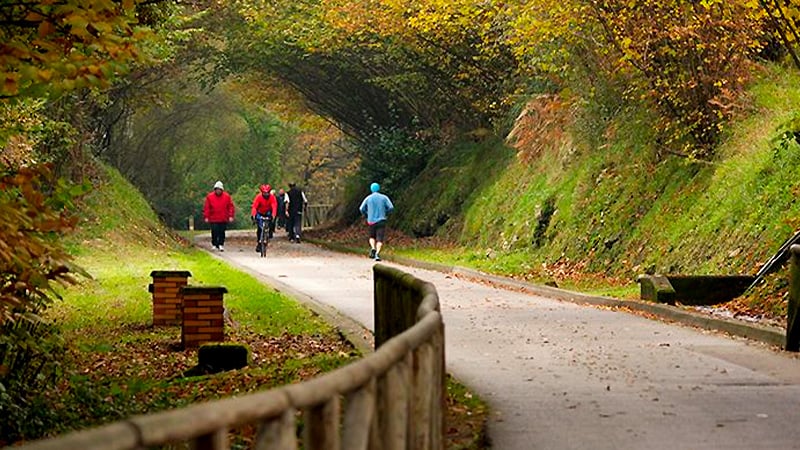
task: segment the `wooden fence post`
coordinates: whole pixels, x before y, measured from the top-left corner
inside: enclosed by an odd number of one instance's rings
[[[338,450],[341,448],[339,430],[340,404],[339,396],[334,396],[329,400],[319,405],[309,408],[304,411],[305,422],[304,429],[304,448],[314,450]]]
[[[297,450],[297,443],[295,421],[296,410],[293,408],[288,408],[278,417],[262,423],[258,432],[254,447],[255,450]]]
[[[412,442],[411,448],[418,450],[428,450],[432,448],[431,424],[433,401],[436,383],[431,382],[436,371],[434,367],[436,363],[432,344],[428,342],[420,346],[414,351],[413,378],[413,427],[411,436]]]
[[[342,448],[349,450],[367,450],[369,447],[369,441],[376,403],[376,381],[373,377],[362,388],[348,394],[345,401],[345,410],[342,431]]]
[[[409,412],[408,408],[410,395],[409,388],[410,371],[407,362],[398,362],[379,380],[378,388],[379,402],[378,408],[382,412],[379,416],[379,438],[382,442],[378,448],[385,450],[406,450],[408,446],[408,428]]]
[[[435,334],[432,340],[434,348],[435,368],[434,366],[435,374],[433,379],[437,381],[434,387],[434,394],[431,399],[433,406],[433,413],[431,418],[432,448],[437,450],[441,450],[445,448],[445,440],[444,435],[446,428],[445,422],[446,418],[447,403],[446,396],[446,372],[445,349],[445,327],[443,322],[441,322],[438,330]]]

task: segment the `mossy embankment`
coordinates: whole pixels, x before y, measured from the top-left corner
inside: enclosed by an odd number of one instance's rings
[[[549,281],[608,294],[633,295],[636,275],[647,272],[701,274],[753,274],[800,225],[800,179],[797,175],[800,147],[794,140],[780,147],[781,128],[800,110],[800,77],[796,74],[771,68],[751,87],[749,105],[730,126],[714,161],[696,161],[670,153],[657,146],[650,116],[630,104],[607,117],[603,127],[582,125],[581,119],[557,120],[539,114],[534,118],[539,136],[513,149],[501,142],[470,143],[434,160],[409,189],[398,196],[397,226],[410,234],[429,235],[431,229],[457,243],[456,247],[444,249],[403,248],[404,254],[459,264],[540,282]],[[550,130],[540,124],[549,120],[553,125]],[[566,123],[562,130],[551,129]]]

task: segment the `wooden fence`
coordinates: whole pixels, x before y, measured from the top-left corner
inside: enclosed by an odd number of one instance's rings
[[[303,228],[313,228],[319,225],[325,221],[328,213],[332,207],[332,205],[326,204],[316,204],[312,205],[310,204],[306,206],[303,216]]]
[[[376,264],[374,268],[376,351],[358,361],[308,381],[238,397],[197,404],[185,408],[136,417],[100,427],[27,444],[17,448],[28,450],[41,449],[128,450],[165,446],[215,450],[240,448],[296,450],[301,439],[303,449],[337,450],[342,449],[442,449],[444,424],[444,329],[437,293],[433,286],[399,270]],[[238,432],[249,428],[251,432],[244,438]]]

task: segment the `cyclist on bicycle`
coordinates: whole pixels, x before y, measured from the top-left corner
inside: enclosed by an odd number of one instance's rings
[[[277,214],[277,201],[274,195],[271,194],[271,186],[268,184],[260,185],[259,192],[253,200],[251,211],[251,220],[256,223],[259,217],[266,217],[265,227],[258,227],[257,230],[257,242],[259,242],[256,248],[256,252],[261,252],[261,234],[265,229],[269,234],[268,236],[270,240],[272,237],[271,227],[268,225]]]

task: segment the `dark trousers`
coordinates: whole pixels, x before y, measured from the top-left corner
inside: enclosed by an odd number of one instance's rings
[[[287,222],[287,230],[289,233],[290,240],[298,240],[301,238],[302,230],[302,213],[290,213]]]
[[[211,238],[212,246],[219,246],[224,245],[225,238],[225,234],[227,223],[223,222],[221,223],[211,223]]]

